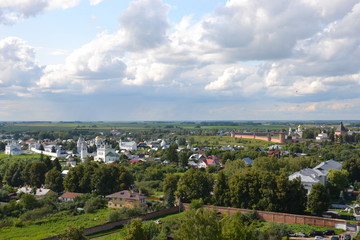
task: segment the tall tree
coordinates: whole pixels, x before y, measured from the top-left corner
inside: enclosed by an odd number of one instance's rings
[[[179,197],[181,201],[185,202],[189,202],[194,199],[203,199],[204,203],[210,202],[211,197],[210,193],[213,187],[213,180],[210,174],[200,171],[194,169],[190,169],[183,174],[180,179],[178,183],[176,195]]]
[[[225,175],[223,171],[220,171],[217,175],[216,179],[215,180],[213,195],[213,203],[218,206],[230,206],[230,194],[229,189],[227,176]]]
[[[222,239],[221,236],[221,225],[220,220],[216,213],[216,212],[205,209],[198,209],[186,211],[182,219],[181,220],[179,229],[175,233],[175,237],[174,235],[175,240],[206,240],[210,239],[214,240],[218,240]]]
[[[14,163],[12,163],[6,170],[4,175],[4,179],[5,181],[9,186],[16,187],[22,186],[24,183],[22,176],[22,173],[23,169],[22,165],[16,162]]]
[[[58,158],[55,158],[55,160],[53,160],[52,165],[52,167],[57,169],[59,171],[63,170],[62,169],[61,165]]]
[[[222,240],[257,240],[257,233],[256,226],[251,221],[247,221],[246,217],[239,212],[236,212],[235,214],[231,216],[227,216],[221,221],[222,229]]]
[[[355,157],[353,157],[344,161],[342,165],[342,168],[348,171],[349,175],[348,180],[349,178],[350,183],[354,183],[356,181],[360,182],[360,159]]]
[[[326,188],[320,183],[316,183],[318,184],[314,184],[312,189],[309,195],[308,196],[308,205],[310,210],[318,215],[321,215],[324,211],[328,210],[329,204],[330,204],[329,197],[327,193]]]
[[[45,181],[45,174],[47,171],[47,166],[42,162],[34,162],[33,164],[32,162],[30,169],[29,168],[30,179],[30,183],[32,187],[37,187],[37,188],[41,187],[42,183],[43,185]]]
[[[327,185],[330,191],[330,195],[334,197],[338,197],[341,191],[343,191],[349,184],[348,178],[349,174],[346,170],[343,169],[339,170],[331,169],[330,171],[329,169]]]
[[[177,184],[179,180],[178,176],[177,176],[173,174],[167,174],[163,182],[163,187],[164,197],[166,204],[166,205],[170,207],[174,205],[175,199],[175,192],[177,188]]]
[[[46,187],[58,193],[63,191],[64,187],[63,186],[63,179],[60,171],[55,168],[54,168],[49,171],[48,171],[46,175],[45,180]]]

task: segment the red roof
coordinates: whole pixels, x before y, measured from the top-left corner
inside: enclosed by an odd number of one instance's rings
[[[69,198],[71,199],[77,196],[82,195],[82,193],[68,192],[63,193],[60,197],[61,198]]]

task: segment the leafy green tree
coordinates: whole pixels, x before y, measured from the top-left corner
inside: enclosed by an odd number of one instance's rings
[[[262,185],[261,176],[266,173],[249,169],[249,170],[241,172],[232,176],[229,180],[229,186],[232,206],[241,208],[256,209],[259,202],[263,198],[261,191]]]
[[[174,237],[175,240],[208,240],[211,235],[211,240],[218,240],[222,239],[221,236],[221,225],[220,220],[216,213],[216,212],[205,209],[198,209],[186,211],[183,217],[180,221],[181,221],[179,229],[175,232]]]
[[[53,167],[53,165],[51,161],[49,156],[47,156],[40,162],[43,162],[46,166],[47,171],[51,170]]]
[[[188,155],[186,152],[180,152],[179,155],[179,162],[182,167],[184,167],[188,166],[188,160],[189,156]]]
[[[316,183],[318,184],[314,184],[312,189],[309,195],[308,196],[308,206],[310,210],[318,215],[320,215],[325,211],[327,211],[330,203],[328,194],[325,187],[320,183]]]
[[[193,199],[203,199],[205,203],[210,202],[211,197],[210,193],[213,187],[213,180],[210,174],[200,171],[194,169],[190,169],[181,176],[177,186],[177,190],[176,194],[180,199],[181,201],[185,202],[189,202]]]
[[[256,229],[256,225],[251,221],[248,221],[246,217],[239,212],[236,212],[234,215],[225,217],[224,218],[221,222],[222,224],[222,240],[257,240],[258,238]]]
[[[46,174],[45,181],[46,187],[58,193],[63,191],[64,187],[63,186],[63,178],[60,171],[55,168],[53,168]]]
[[[52,168],[55,168],[59,171],[63,170],[62,169],[61,165],[58,158],[55,158],[55,160],[53,160],[52,164]]]
[[[177,184],[179,180],[179,177],[173,174],[167,174],[163,182],[163,186],[164,198],[167,206],[173,206],[175,201],[175,192],[177,188]]]
[[[45,150],[43,144],[40,144],[39,149],[39,150],[44,151]]]
[[[12,163],[6,170],[4,176],[4,180],[9,186],[16,187],[22,186],[24,183],[22,176],[22,173],[23,169],[22,165],[16,162],[14,163]]]
[[[32,163],[30,168],[29,170],[30,178],[30,182],[31,186],[35,187],[40,188],[43,183],[44,185],[45,179],[45,174],[47,171],[47,166],[42,162],[36,162]]]
[[[83,176],[83,166],[81,165],[78,166],[70,169],[68,173],[65,177],[63,183],[65,190],[71,192],[83,192],[80,186],[79,187],[79,183]]]
[[[172,143],[169,148],[165,149],[161,158],[163,161],[166,160],[170,161],[171,162],[178,162],[179,160],[179,158],[177,150],[178,147],[176,143]]]
[[[327,183],[330,191],[330,195],[334,196],[335,197],[339,196],[340,192],[346,188],[347,186],[348,188],[349,183],[348,179],[349,173],[345,170],[344,169],[340,170],[330,169],[328,175],[328,179]]]
[[[216,179],[215,180],[213,195],[213,203],[218,206],[230,206],[230,195],[228,183],[228,180],[226,176],[223,171],[220,171],[217,175]]]
[[[356,181],[360,181],[360,158],[353,157],[344,161],[342,165],[342,168],[346,170],[349,174],[348,178],[350,183],[354,183]]]
[[[31,210],[35,208],[39,207],[39,203],[35,197],[34,195],[25,193],[21,195],[20,200],[20,204],[23,208],[27,210]]]
[[[132,219],[127,229],[127,235],[125,238],[125,240],[146,240],[147,238],[144,230],[142,224],[142,220],[138,218],[134,218],[136,219]]]
[[[87,239],[83,234],[84,228],[80,226],[69,225],[58,237],[61,240],[82,240]]]

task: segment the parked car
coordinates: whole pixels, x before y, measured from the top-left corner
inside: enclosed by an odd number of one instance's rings
[[[335,231],[331,229],[327,230],[326,229],[323,233],[325,234],[323,235],[335,235]]]
[[[339,237],[337,236],[332,236],[330,240],[339,240]]]
[[[351,240],[351,235],[349,234],[345,234],[345,240]]]
[[[321,236],[315,236],[314,240],[327,240]]]
[[[301,232],[297,233],[295,233],[296,236],[294,237],[306,237],[307,235],[305,233]]]
[[[325,234],[321,231],[314,231],[308,234],[310,235],[308,236],[313,237],[318,236],[322,236]]]

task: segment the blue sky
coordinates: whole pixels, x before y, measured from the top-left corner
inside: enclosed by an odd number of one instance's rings
[[[103,0],[0,0],[0,121],[54,120],[85,121],[182,120],[267,120],[360,119],[360,31],[360,0],[292,0],[227,0],[139,0],[135,1]]]

